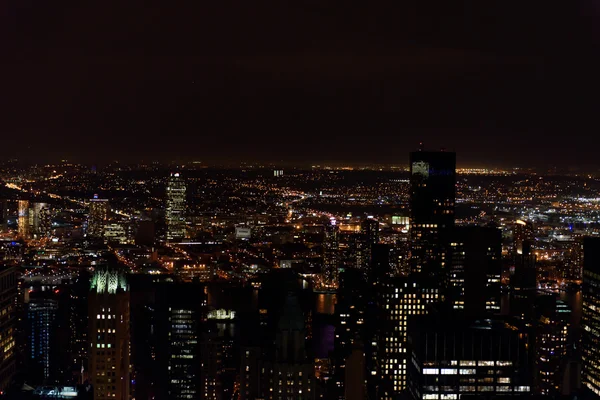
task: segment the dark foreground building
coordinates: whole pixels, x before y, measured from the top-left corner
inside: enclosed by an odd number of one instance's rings
[[[491,395],[521,395],[532,391],[532,372],[529,367],[529,358],[527,336],[515,326],[500,320],[472,320],[455,313],[433,313],[429,315],[415,317],[409,326],[408,339],[409,344],[408,385],[410,397],[416,400],[429,400],[458,399],[466,395],[485,393]]]

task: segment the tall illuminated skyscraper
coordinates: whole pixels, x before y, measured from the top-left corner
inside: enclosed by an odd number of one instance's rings
[[[537,313],[537,321],[535,325],[535,351],[536,391],[544,395],[561,395],[567,363],[568,334],[571,311],[567,304],[553,296],[543,296],[538,298]]]
[[[583,290],[582,295],[583,299],[582,320],[582,385],[595,396],[600,396],[600,238],[594,238],[588,237],[584,239],[584,259],[583,282]]]
[[[18,200],[18,236],[24,240],[30,239],[30,220],[29,215],[30,217],[29,200]]]
[[[107,222],[108,218],[109,207],[109,203],[107,199],[99,199],[97,195],[94,195],[94,198],[90,200],[88,221],[87,232],[87,236],[95,238],[102,238],[104,234],[104,228]]]
[[[166,190],[166,212],[167,234],[167,242],[180,241],[185,237],[186,229],[185,213],[186,209],[186,186],[184,180],[181,178],[179,173],[172,173],[169,179]]]
[[[411,228],[410,232],[411,248],[411,272],[422,274],[427,278],[438,279],[442,278],[441,272],[445,268],[447,247],[454,225],[455,188],[456,180],[455,172],[456,166],[456,154],[452,152],[433,152],[422,150],[410,153],[410,214]]]
[[[382,326],[379,336],[377,352],[377,359],[378,363],[376,371],[367,371],[371,374],[376,373],[380,381],[377,398],[384,400],[391,400],[397,398],[398,394],[407,388],[407,375],[410,362],[407,339],[408,322],[411,317],[417,315],[425,315],[429,305],[439,302],[441,297],[439,288],[426,288],[408,278],[396,278],[384,283],[379,291],[379,307],[380,313],[378,317],[381,321]]]
[[[323,283],[326,288],[338,288],[339,249],[339,228],[336,223],[336,219],[331,219],[329,224],[325,225],[325,235],[323,245],[324,249],[323,256]]]
[[[51,220],[49,207],[47,203],[40,203],[38,202],[33,204],[30,210],[31,232],[35,237],[40,238],[46,237],[50,233],[51,225]]]
[[[535,232],[533,224],[531,221],[524,220],[518,219],[520,220],[516,220],[513,229],[513,254],[523,254],[523,247],[525,242],[529,242],[532,247],[534,247],[535,237]]]
[[[130,386],[130,296],[125,274],[118,269],[103,267],[98,267],[93,275],[89,297],[89,329],[90,357],[89,374],[94,390],[94,400],[100,400],[114,399],[119,400],[129,400]]]

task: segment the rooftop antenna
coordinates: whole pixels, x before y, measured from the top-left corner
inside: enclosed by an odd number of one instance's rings
[[[423,142],[420,142],[419,145],[419,151],[424,151],[424,146]]]

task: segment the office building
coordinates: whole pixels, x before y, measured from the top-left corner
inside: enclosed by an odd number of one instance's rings
[[[33,203],[31,209],[29,210],[30,214],[31,231],[32,235],[36,238],[42,238],[46,237],[50,234],[51,228],[51,218],[49,206],[47,203],[41,203],[37,202]]]
[[[186,222],[185,218],[186,208],[186,187],[185,182],[179,173],[172,173],[168,181],[166,189],[166,213],[167,235],[167,241],[172,242],[180,241],[186,237]]]
[[[535,323],[535,364],[536,378],[535,385],[537,394],[558,396],[562,394],[562,389],[568,362],[567,353],[567,343],[570,323],[571,311],[567,304],[551,295],[538,298],[536,306],[537,312],[537,319]]]
[[[113,244],[133,244],[134,241],[133,236],[133,232],[129,223],[125,221],[120,222],[112,222],[105,224],[103,231],[104,231],[103,236],[105,242]]]
[[[52,367],[55,362],[52,358],[55,355],[54,351],[56,344],[55,340],[56,328],[55,323],[58,306],[58,302],[54,297],[54,293],[51,289],[50,291],[37,291],[30,294],[27,309],[27,315],[29,331],[28,334],[28,363],[30,370],[38,370],[41,374],[41,383],[45,383],[50,376]]]
[[[335,308],[336,321],[334,343],[333,368],[333,379],[335,383],[335,398],[344,399],[346,391],[345,387],[347,375],[346,371],[348,359],[356,348],[356,342],[368,343],[369,348],[377,347],[372,345],[373,339],[370,334],[373,327],[367,327],[367,314],[371,297],[372,287],[366,282],[363,272],[355,268],[346,268],[340,273],[339,286]],[[362,361],[364,369],[366,367],[366,362],[364,354]],[[365,351],[365,347],[361,345],[361,352]]]
[[[443,312],[417,317],[410,325],[408,337],[409,345],[408,382],[409,396],[415,400],[428,400],[459,399],[463,396],[473,395],[486,396],[532,394],[532,374],[528,364],[528,351],[526,335],[517,328],[503,321],[463,319],[458,313]]]
[[[596,238],[586,237],[583,242],[584,252],[583,285],[582,295],[583,299],[582,318],[581,322],[582,328],[582,385],[588,392],[595,396],[600,396],[600,238]]]
[[[416,315],[423,315],[427,313],[430,306],[442,300],[443,296],[439,288],[431,287],[425,287],[410,278],[398,278],[388,280],[380,285],[378,305],[379,310],[378,317],[381,325],[379,329],[377,353],[377,370],[367,371],[367,374],[376,375],[379,381],[377,399],[391,400],[407,388],[407,377],[410,360],[408,356],[407,335],[410,317]]]
[[[265,399],[274,400],[286,399],[291,400],[310,400],[316,398],[316,381],[313,361],[307,355],[305,339],[306,334],[304,316],[296,296],[290,293],[286,298],[284,308],[278,323],[275,344],[275,351],[270,360],[263,364],[264,372],[262,382],[263,391],[262,395]]]
[[[335,219],[332,218],[329,223],[325,225],[324,239],[323,244],[323,281],[321,286],[325,289],[336,289],[338,286],[338,273],[340,257],[339,242],[339,228]]]
[[[379,222],[371,216],[370,216],[362,221],[360,227],[360,234],[357,249],[358,250],[357,255],[358,258],[357,263],[358,268],[362,270],[367,278],[371,272],[372,251],[373,247],[379,242]]]
[[[98,198],[98,195],[94,195],[94,198],[90,200],[89,207],[89,212],[87,224],[87,229],[86,233],[88,237],[102,239],[104,236],[104,229],[107,223],[110,209],[109,201],[106,199],[102,199]]]
[[[240,400],[251,400],[261,398],[261,394],[263,390],[262,383],[262,373],[261,362],[263,358],[263,353],[261,347],[253,346],[244,346],[241,350],[240,375]]]
[[[121,400],[129,400],[130,390],[130,296],[128,285],[123,271],[111,267],[98,266],[93,275],[88,299],[89,309],[88,317],[89,325],[89,376],[94,389],[94,400],[100,400],[116,399]]]
[[[450,255],[446,286],[448,300],[452,302],[453,308],[457,310],[464,310],[468,315],[481,317],[486,314],[495,314],[500,313],[501,281],[500,283],[502,266],[501,255],[502,238],[501,231],[495,226],[486,227],[474,226],[461,226],[455,228],[450,245]]]
[[[31,239],[31,235],[30,210],[30,202],[27,200],[18,200],[18,218],[17,222],[18,230],[18,235],[20,239],[27,240]]]
[[[521,253],[517,253],[514,257],[515,263],[515,270],[510,282],[512,289],[510,307],[511,315],[524,319],[529,319],[534,317],[534,306],[537,289],[536,255],[532,252],[531,241],[523,242]]]
[[[2,267],[0,270],[0,365],[0,391],[5,391],[9,385],[16,371],[16,314],[17,286],[16,269],[12,267]]]
[[[513,254],[523,254],[523,246],[525,242],[529,242],[531,246],[534,246],[535,240],[535,234],[534,227],[532,222],[528,220],[519,219],[515,221],[513,228]]]
[[[358,342],[353,344],[353,349],[346,362],[345,375],[345,400],[362,400],[366,399],[365,360],[364,352],[360,342]]]
[[[441,272],[445,268],[447,245],[454,227],[455,186],[456,182],[455,172],[456,166],[456,155],[452,152],[434,152],[422,150],[410,153],[410,210],[411,272],[420,274],[431,280],[439,280],[442,276]]]
[[[161,283],[157,289],[157,296],[156,311],[155,319],[157,339],[156,359],[158,364],[157,399],[171,399],[210,398],[202,393],[202,389],[206,387],[206,393],[215,394],[212,380],[205,385],[201,378],[201,337],[202,309],[204,294],[203,286],[189,283],[180,284],[168,283]],[[207,353],[206,361],[213,360]],[[215,350],[208,346],[206,350]]]

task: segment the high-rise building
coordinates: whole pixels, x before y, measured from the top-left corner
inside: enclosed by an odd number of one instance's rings
[[[500,284],[502,266],[501,255],[502,237],[501,232],[497,227],[461,226],[455,228],[450,245],[450,255],[446,286],[448,293],[448,300],[453,303],[453,309],[464,310],[468,315],[480,317],[486,314],[495,314],[500,312],[501,283]]]
[[[285,398],[289,400],[310,400],[316,398],[316,381],[313,361],[307,355],[305,339],[305,320],[297,297],[290,293],[287,297],[282,314],[278,322],[275,346],[275,353],[270,361],[264,364],[265,372],[263,376],[264,398],[272,400]]]
[[[325,227],[325,234],[323,244],[323,287],[329,289],[334,289],[338,287],[338,273],[340,257],[339,244],[339,228],[335,219],[332,218],[329,223]]]
[[[455,174],[456,164],[456,154],[452,152],[433,152],[422,150],[410,153],[410,215],[411,227],[410,231],[411,249],[411,272],[420,274],[429,279],[438,280],[442,278],[442,272],[446,265],[446,251],[454,225],[455,188],[456,180]]]
[[[53,365],[52,357],[54,354],[53,347],[57,344],[53,342],[56,331],[55,321],[58,308],[58,303],[54,296],[53,291],[39,291],[30,294],[27,313],[29,330],[28,335],[28,343],[29,363],[30,369],[39,369],[45,383],[50,376]]]
[[[37,238],[41,238],[46,237],[50,233],[51,225],[51,219],[49,207],[47,203],[43,203],[35,202],[30,209],[31,233]]]
[[[365,357],[362,346],[361,346],[359,342],[353,344],[353,349],[346,362],[345,375],[345,400],[362,400],[366,398],[365,377]]]
[[[333,364],[333,374],[335,397],[343,400],[345,395],[346,371],[348,359],[355,349],[358,342],[368,342],[369,349],[373,348],[373,339],[370,334],[372,326],[367,330],[367,313],[371,297],[371,287],[367,284],[363,272],[355,268],[347,268],[341,271],[335,311],[337,322],[335,328]],[[363,368],[366,368],[365,356],[362,357]],[[361,346],[361,352],[365,351],[365,346]]]
[[[514,274],[511,279],[512,292],[511,296],[510,311],[512,315],[525,319],[533,318],[535,298],[537,290],[536,257],[532,250],[531,241],[524,241],[522,245],[522,251],[514,256],[515,262],[515,269]]]
[[[96,268],[92,280],[88,299],[89,305],[89,332],[88,336],[90,345],[89,370],[90,379],[94,389],[94,400],[101,400],[115,399],[120,400],[128,400],[130,392],[130,298],[129,289],[124,272],[118,269],[100,266]]]
[[[523,254],[523,246],[525,242],[529,242],[532,247],[535,241],[535,233],[533,224],[531,221],[519,219],[515,221],[513,228],[513,254]]]
[[[202,286],[189,283],[182,284],[164,283],[157,288],[157,298],[162,299],[156,303],[157,361],[159,366],[158,387],[157,399],[173,399],[206,398],[201,392],[202,384],[201,379],[201,337],[202,309],[204,291]]]
[[[202,340],[200,346],[200,356],[201,360],[200,373],[200,382],[202,398],[207,399],[220,400],[229,397],[235,390],[232,384],[236,379],[238,365],[234,365],[234,339],[225,323],[214,323],[208,322],[202,336]]]
[[[167,234],[167,241],[171,242],[182,240],[186,234],[186,222],[185,218],[186,206],[186,187],[185,182],[182,178],[179,173],[172,173],[169,179],[166,189],[166,212]]]
[[[0,270],[0,365],[0,391],[5,391],[11,382],[16,370],[15,346],[16,322],[15,310],[17,294],[17,287],[16,270],[12,267],[2,267]]]
[[[261,369],[262,351],[260,347],[252,346],[247,346],[242,348],[241,355],[240,378],[240,400],[250,400],[260,398],[262,391],[262,376]]]
[[[583,387],[597,397],[600,396],[600,238],[596,238],[586,237],[583,244],[584,251],[583,286],[582,296],[583,298],[582,319],[581,323],[582,327],[582,383]]]
[[[30,204],[28,200],[18,200],[18,234],[19,238],[26,240],[31,239],[31,233],[30,226],[31,228],[30,219]]]
[[[436,313],[418,317],[410,325],[408,337],[409,345],[408,382],[409,396],[415,400],[425,400],[458,399],[467,395],[507,395],[532,394],[532,375],[528,362],[528,344],[526,335],[517,328],[503,321],[462,319],[457,313]]]
[[[87,236],[94,238],[103,238],[104,234],[104,229],[108,220],[109,210],[110,208],[108,199],[102,199],[98,198],[98,195],[94,195],[94,198],[90,200],[89,207],[89,212],[87,224]]]
[[[379,243],[379,222],[370,216],[362,222],[360,228],[360,235],[358,243],[357,256],[358,256],[357,267],[362,270],[366,277],[370,275],[371,271],[372,252],[373,246]]]
[[[378,399],[388,400],[395,399],[398,394],[407,388],[407,375],[410,362],[408,350],[407,335],[410,317],[416,315],[423,315],[427,313],[429,306],[440,301],[442,297],[440,289],[435,287],[426,287],[410,278],[395,278],[383,283],[378,291],[379,297],[378,302],[379,318],[381,326],[378,337],[377,360],[377,371],[366,371],[371,375],[376,374],[380,382],[377,395]]]
[[[543,296],[538,299],[537,310],[537,320],[535,324],[535,350],[536,390],[539,394],[556,396],[562,394],[562,388],[567,367],[567,343],[571,311],[568,305],[554,296]]]

